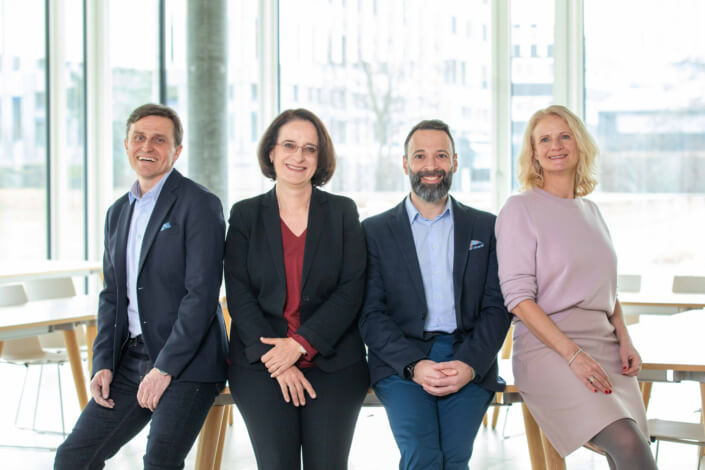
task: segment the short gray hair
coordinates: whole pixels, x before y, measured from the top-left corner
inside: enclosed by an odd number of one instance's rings
[[[140,106],[131,112],[126,124],[126,136],[129,132],[131,125],[143,118],[149,116],[159,116],[167,118],[171,120],[173,124],[173,135],[176,148],[177,147],[181,146],[183,138],[183,127],[177,113],[170,107],[158,104],[150,103]]]

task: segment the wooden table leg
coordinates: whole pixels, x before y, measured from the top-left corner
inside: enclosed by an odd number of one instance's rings
[[[227,433],[228,421],[229,421],[228,416],[232,410],[232,405],[228,405],[225,412],[223,417],[221,426],[220,431],[213,470],[220,470],[221,466],[224,444],[225,437]]]
[[[88,353],[87,362],[89,378],[91,376],[92,372],[93,346],[95,338],[97,334],[97,326],[94,324],[89,324],[85,326],[86,331],[86,335],[87,355]]]
[[[86,384],[80,354],[77,337],[75,329],[66,329],[68,330],[63,330],[64,340],[72,371],[80,407],[82,410],[86,405],[88,400]]]
[[[701,403],[701,423],[702,421],[704,428],[705,426],[705,383],[700,383]],[[701,456],[705,456],[705,446],[701,447],[700,448],[700,454]]]
[[[195,466],[195,470],[213,470],[215,461],[217,447],[224,414],[224,406],[212,406],[207,416],[199,436],[197,450]]]
[[[566,470],[566,467],[564,459],[558,453],[544,434],[545,433],[541,432],[541,436],[546,463],[547,470]]]
[[[0,355],[1,357],[2,353],[4,342],[0,341]]]
[[[546,461],[544,456],[544,452],[541,440],[541,432],[538,426],[530,412],[524,403],[521,404],[525,428],[531,463],[532,470],[546,470]]]
[[[653,383],[651,382],[642,382],[640,385],[641,390],[642,394],[642,397],[645,409],[648,409]]]

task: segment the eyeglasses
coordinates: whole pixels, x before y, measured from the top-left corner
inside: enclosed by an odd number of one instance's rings
[[[295,154],[300,148],[303,155],[306,156],[311,156],[317,154],[318,148],[311,144],[307,144],[300,146],[290,141],[286,141],[281,143],[275,144],[282,147],[285,153],[290,154]]]

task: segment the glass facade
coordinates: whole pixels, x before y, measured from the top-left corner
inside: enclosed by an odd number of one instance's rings
[[[0,0],[0,260],[45,259],[48,255],[47,158],[48,134],[46,73],[47,69],[46,44],[45,2],[41,0],[29,0],[20,2],[12,0]]]
[[[125,123],[132,110],[141,104],[159,101],[159,5],[157,0],[112,0],[109,4],[110,58],[112,87],[113,171],[113,190],[115,199],[125,193],[134,181],[135,177],[125,153],[124,141],[126,134]]]
[[[535,111],[553,105],[554,61],[553,53],[554,31],[554,0],[540,0],[529,2],[514,0],[511,3],[511,69],[511,136],[513,187],[516,188],[516,159],[519,153],[522,139],[528,121]]]
[[[585,2],[585,119],[601,150],[598,200],[606,217],[618,252],[621,272],[663,274],[702,274],[705,263],[705,249],[700,241],[705,230],[705,40],[700,21],[705,17],[705,4],[697,0],[687,0],[671,3],[650,0],[611,2],[603,0]],[[624,24],[626,16],[632,19]]]
[[[53,142],[52,151],[56,157],[52,160],[54,177],[52,181],[57,187],[52,199],[54,222],[52,258],[82,259],[85,254],[85,219],[84,200],[86,184],[84,173],[85,167],[85,113],[83,29],[83,15],[82,0],[64,0],[56,3],[56,23],[61,29],[57,35],[60,40],[56,49],[57,66],[51,78],[57,82],[53,88],[58,95],[53,112]]]
[[[458,200],[496,213],[495,195],[500,184],[492,173],[497,160],[515,157],[526,122],[533,112],[552,103],[557,89],[566,89],[565,77],[555,74],[554,37],[567,19],[554,13],[555,0],[509,1],[508,19],[510,60],[498,65],[510,79],[511,155],[492,155],[493,117],[492,104],[498,89],[493,82],[492,44],[493,36],[492,3],[486,0],[446,0],[432,3],[419,0],[263,0],[228,2],[228,138],[229,204],[267,189],[272,184],[261,176],[256,159],[256,145],[273,112],[266,103],[278,103],[278,110],[305,106],[320,116],[330,131],[339,157],[337,171],[326,189],[353,197],[363,218],[393,206],[407,193],[408,183],[401,166],[404,140],[409,129],[421,119],[438,118],[447,122],[454,134],[460,164],[451,189]],[[656,0],[589,0],[581,13],[585,37],[583,54],[584,109],[578,109],[601,148],[598,190],[591,196],[603,209],[619,254],[621,272],[672,274],[702,273],[705,252],[699,239],[705,214],[705,37],[697,20],[705,16],[705,3],[695,0],[666,3]],[[86,193],[85,106],[84,39],[82,0],[55,2],[58,11],[46,12],[44,0],[0,0],[0,260],[54,257],[75,258],[84,256],[87,239],[99,239],[98,227],[86,227],[86,202],[97,195]],[[107,2],[111,101],[105,112],[112,125],[112,188],[97,188],[111,200],[124,193],[134,179],[123,146],[127,114],[141,103],[163,99],[183,117],[188,141],[186,0],[115,0]],[[266,71],[270,52],[262,44],[276,39],[279,53],[272,76]],[[188,154],[176,166],[186,173]],[[160,86],[161,65],[167,79],[164,91]],[[47,24],[58,31],[48,35]]]
[[[338,158],[336,173],[329,184],[329,190],[348,194],[356,200],[362,217],[382,211],[399,202],[408,190],[408,178],[402,170],[403,143],[409,131],[419,120],[437,118],[449,124],[455,140],[459,166],[453,182],[454,195],[465,202],[484,209],[490,209],[490,107],[491,98],[488,77],[490,62],[490,46],[488,34],[490,10],[486,2],[478,0],[460,2],[450,1],[432,3],[418,0],[378,2],[335,2],[280,0],[280,85],[281,109],[304,107],[316,113],[326,125],[336,147]]]

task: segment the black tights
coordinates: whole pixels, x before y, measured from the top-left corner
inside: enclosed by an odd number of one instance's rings
[[[634,469],[645,470],[658,470],[646,438],[632,419],[625,418],[614,422],[607,426],[590,441],[601,448],[606,453],[610,470],[630,470]]]

